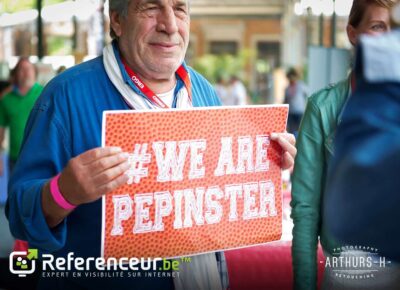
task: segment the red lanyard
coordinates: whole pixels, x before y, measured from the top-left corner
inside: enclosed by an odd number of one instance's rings
[[[159,107],[164,109],[168,109],[170,107],[164,103],[139,77],[129,66],[126,61],[123,57],[121,57],[123,65],[124,65],[125,69],[129,76],[132,81],[136,86],[147,98],[150,102]],[[190,102],[192,102],[191,85],[190,78],[188,72],[182,64],[175,73],[180,77],[184,84],[188,92]]]

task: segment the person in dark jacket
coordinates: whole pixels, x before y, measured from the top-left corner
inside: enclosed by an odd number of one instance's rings
[[[398,225],[400,218],[400,196],[399,192],[400,184],[399,174],[400,170],[400,30],[396,29],[392,32],[372,39],[366,36],[361,39],[361,44],[358,50],[356,66],[357,83],[355,92],[350,98],[343,115],[342,123],[338,127],[335,143],[336,150],[328,176],[326,195],[327,201],[323,211],[328,233],[339,242],[348,245],[367,245],[377,250],[380,256],[390,261],[384,269],[379,269],[380,283],[374,289],[399,289],[400,281],[400,233]],[[400,19],[400,6],[396,10],[396,19]]]

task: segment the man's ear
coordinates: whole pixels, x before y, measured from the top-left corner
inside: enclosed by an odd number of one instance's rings
[[[352,25],[348,24],[346,28],[347,33],[348,37],[349,40],[352,45],[355,46],[357,42],[357,34],[355,29]]]
[[[116,37],[120,37],[122,32],[121,26],[120,15],[115,11],[110,11],[110,23],[112,30],[113,30]]]

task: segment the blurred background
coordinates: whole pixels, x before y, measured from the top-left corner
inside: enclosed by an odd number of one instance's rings
[[[352,0],[233,0],[191,0],[191,29],[190,44],[186,58],[188,63],[202,73],[214,84],[218,78],[228,79],[233,75],[239,77],[245,85],[250,103],[281,103],[284,97],[284,89],[287,84],[285,72],[289,67],[296,67],[312,91],[343,78],[346,74],[349,66],[350,46],[344,31]],[[55,75],[58,69],[71,66],[101,54],[104,44],[109,42],[108,1],[102,0],[77,0],[73,1],[53,0],[1,0],[0,5],[0,79],[8,79],[9,69],[15,65],[19,56],[29,56],[31,61],[37,64],[39,70],[38,81],[44,84]],[[336,61],[330,62],[333,57]]]

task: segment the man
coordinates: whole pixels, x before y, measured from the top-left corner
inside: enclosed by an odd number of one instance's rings
[[[230,82],[230,101],[232,105],[244,106],[247,102],[247,94],[246,89],[244,85],[237,75],[235,75],[231,77]]]
[[[36,70],[33,64],[25,57],[20,58],[12,72],[10,88],[6,88],[7,92],[0,100],[0,144],[2,145],[4,141],[5,131],[8,126],[9,130],[9,153],[8,162],[2,155],[0,159],[0,175],[4,178],[9,177],[4,174],[5,169],[8,165],[11,172],[14,167],[20,150],[22,142],[25,126],[30,113],[37,99],[41,93],[43,88],[36,81]],[[14,242],[14,249],[24,249],[28,246],[26,242],[21,240],[14,241],[11,234],[8,230],[8,222],[4,219],[4,223],[3,221],[5,206],[4,201],[0,201],[0,228],[2,229],[2,250],[7,253],[1,253],[1,257],[8,257],[9,253],[12,249],[12,245]],[[18,285],[22,287],[35,282],[36,277],[31,277],[24,281],[18,281]],[[6,267],[7,275],[3,271],[0,275],[4,277],[11,276],[8,270],[8,260],[3,259],[0,263]],[[8,231],[3,231],[4,226]],[[0,284],[2,284],[2,279],[0,279]],[[5,266],[3,262],[7,262]],[[5,285],[1,285],[8,289]]]
[[[154,109],[172,107],[188,108],[194,106],[216,106],[220,104],[210,84],[200,75],[184,64],[184,56],[188,45],[190,20],[188,2],[183,0],[110,0],[110,17],[111,33],[115,41],[104,49],[104,55],[66,71],[48,84],[30,116],[23,148],[11,181],[8,214],[12,231],[15,236],[28,239],[31,246],[53,253],[57,256],[64,256],[73,251],[75,256],[96,257],[100,256],[101,214],[101,196],[126,183],[128,179],[123,173],[128,169],[127,155],[118,148],[100,148],[102,114],[103,110]],[[147,278],[143,276],[127,279],[116,278],[100,279],[70,278],[42,279],[38,289],[74,289],[78,288],[97,289],[116,289],[120,287],[131,289],[169,289],[174,288],[172,278]],[[292,136],[282,135],[275,137],[285,151],[284,167],[292,166],[295,153]],[[49,188],[58,187],[57,193]],[[203,270],[209,265],[200,265]],[[213,284],[206,287],[212,290]],[[194,284],[193,289],[200,288]]]
[[[0,101],[0,144],[4,142],[5,128],[9,126],[10,132],[10,169],[12,169],[16,162],[21,145],[26,122],[34,104],[42,91],[43,87],[36,82],[36,71],[34,66],[28,59],[23,57],[18,62],[13,71],[13,87],[12,91],[6,94]],[[0,162],[0,174],[3,175],[4,165],[1,159]]]
[[[289,108],[288,131],[297,134],[302,117],[304,113],[307,101],[308,94],[308,89],[304,82],[300,80],[300,76],[298,71],[294,68],[290,68],[287,73],[286,76],[289,83],[285,91],[285,96],[284,103],[289,104],[290,110]]]

